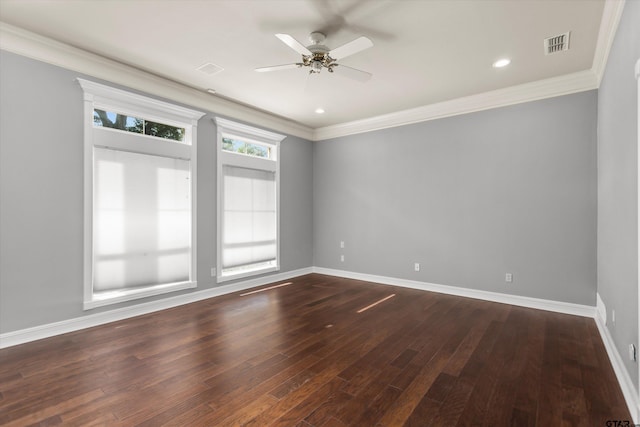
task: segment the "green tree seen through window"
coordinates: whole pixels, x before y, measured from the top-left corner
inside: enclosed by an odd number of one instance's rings
[[[94,125],[103,127],[115,129],[167,139],[178,141],[184,141],[185,129],[165,124],[154,122],[139,118],[130,116],[123,114],[94,109]]]
[[[251,156],[265,158],[270,158],[270,149],[265,146],[246,142],[229,138],[223,138],[222,140],[223,144],[222,149],[226,151],[234,152],[244,154]]]

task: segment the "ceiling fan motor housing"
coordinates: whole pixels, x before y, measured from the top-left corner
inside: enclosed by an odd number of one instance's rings
[[[325,34],[321,32],[313,32],[309,34],[309,39],[312,44],[320,44],[324,42],[326,38]]]
[[[310,67],[310,73],[320,73],[323,68],[328,68],[331,72],[331,64],[336,61],[329,56],[330,50],[328,47],[322,44],[326,38],[324,34],[319,32],[314,32],[310,34],[309,39],[312,44],[306,47],[312,54],[311,56],[303,55],[303,65]]]
[[[310,34],[309,39],[312,44],[306,47],[314,54],[314,57],[321,55],[327,54],[331,51],[328,47],[322,44],[326,38],[324,34],[319,32],[314,32]]]

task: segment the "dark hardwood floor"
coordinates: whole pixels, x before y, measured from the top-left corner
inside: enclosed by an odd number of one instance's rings
[[[100,425],[185,426],[191,425],[306,426],[607,426],[606,421],[631,419],[593,319],[314,274],[291,280],[293,284],[249,295],[233,294],[77,332],[0,350],[0,425]],[[396,295],[358,314],[361,309],[392,294]]]

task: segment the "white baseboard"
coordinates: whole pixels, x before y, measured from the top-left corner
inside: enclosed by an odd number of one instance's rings
[[[317,267],[313,267],[313,272],[315,273],[367,281],[381,284],[398,286],[403,287],[471,298],[520,306],[586,317],[594,318],[596,308],[591,306],[556,301],[499,293],[452,286],[443,285],[404,279],[358,273],[348,271],[331,269]]]
[[[312,273],[312,267],[300,269],[271,275],[208,289],[126,307],[57,322],[0,334],[0,348],[4,348],[83,329],[129,318],[170,308],[255,287],[271,283],[285,280]]]
[[[634,423],[640,423],[640,402],[639,395],[628,372],[625,367],[623,360],[606,325],[606,318],[601,317],[602,311],[598,311],[598,313],[595,317],[595,321],[610,360],[619,383],[629,410],[633,418]],[[599,303],[603,303],[598,293],[597,299]]]

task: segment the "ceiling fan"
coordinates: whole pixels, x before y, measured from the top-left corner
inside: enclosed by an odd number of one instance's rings
[[[325,68],[331,73],[335,72],[346,77],[354,80],[363,82],[367,81],[372,77],[371,73],[360,70],[337,63],[337,61],[373,46],[373,42],[368,38],[363,36],[332,50],[323,44],[326,38],[325,34],[318,32],[314,32],[308,37],[312,44],[306,47],[291,36],[287,34],[275,34],[279,39],[302,56],[302,62],[259,68],[254,70],[258,72],[267,72],[295,68],[308,67],[310,74],[320,73]]]

